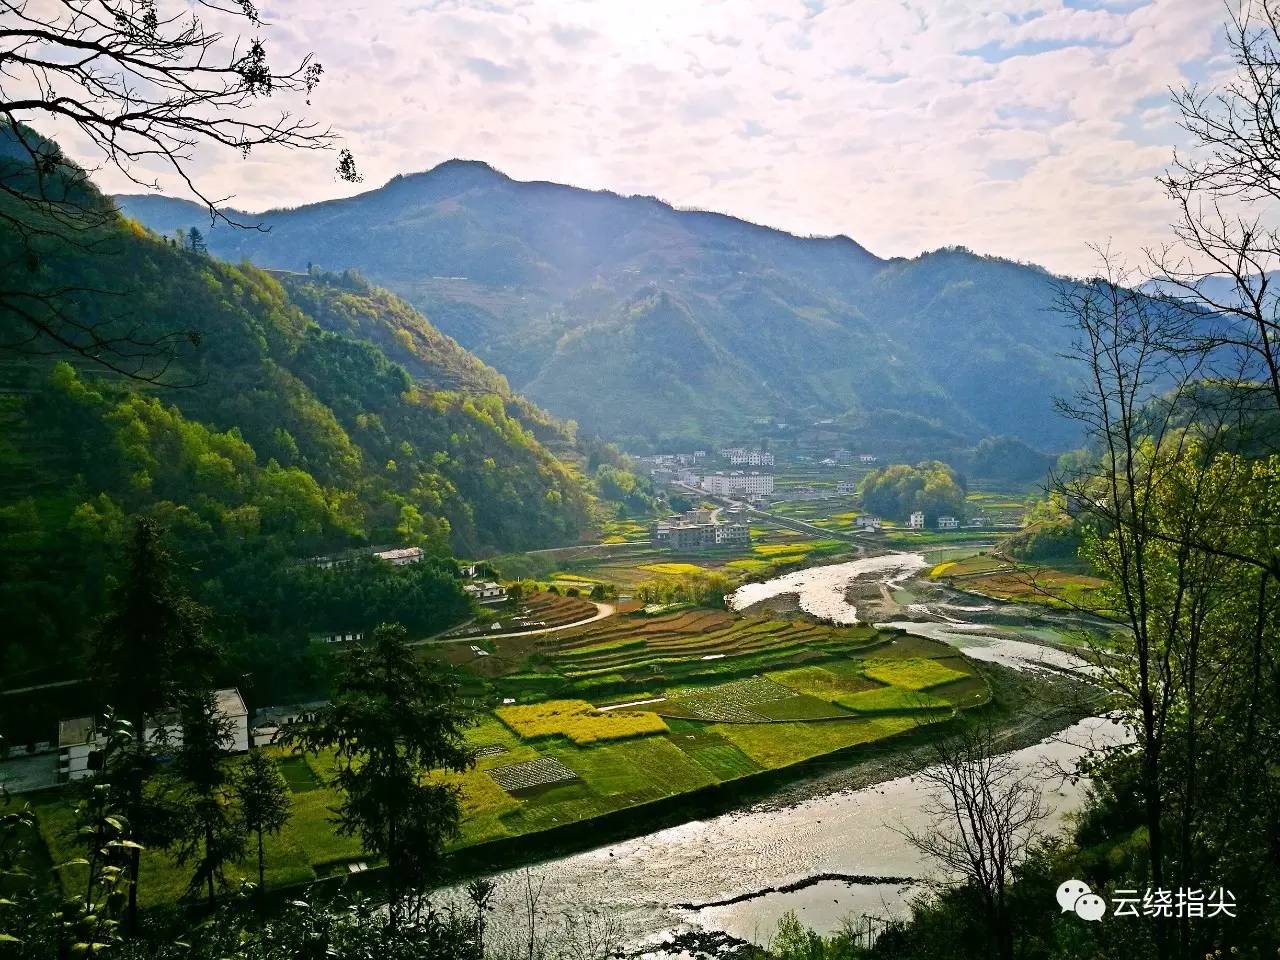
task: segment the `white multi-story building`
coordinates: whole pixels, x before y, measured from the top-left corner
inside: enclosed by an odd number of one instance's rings
[[[851,494],[856,492],[858,484],[855,480],[845,480],[837,482],[836,489],[837,494]]]
[[[730,448],[721,451],[723,456],[733,465],[761,466],[774,466],[775,458],[772,452],[756,449]]]
[[[958,529],[960,525],[959,519],[952,516],[939,516],[937,519],[937,525],[938,529]]]
[[[750,497],[765,496],[773,494],[775,481],[772,474],[724,472],[705,475],[702,479],[701,484],[702,488],[713,495],[722,496],[744,495]]]
[[[923,529],[925,524],[925,516],[923,511],[915,511],[910,515],[908,525],[912,529]]]

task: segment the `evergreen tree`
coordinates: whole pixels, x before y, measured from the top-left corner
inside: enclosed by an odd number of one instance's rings
[[[352,647],[340,669],[334,699],[311,721],[291,732],[292,742],[306,750],[334,750],[336,773],[332,782],[344,796],[337,812],[339,832],[360,837],[367,851],[386,858],[392,925],[404,920],[410,895],[438,876],[445,841],[457,835],[460,813],[457,788],[425,778],[430,770],[464,771],[475,761],[462,736],[472,714],[460,697],[458,680],[449,668],[421,660],[409,645],[403,626],[383,624],[374,631],[369,645]]]
[[[275,759],[260,749],[253,749],[241,767],[235,782],[235,792],[239,802],[241,819],[245,829],[256,836],[259,895],[265,890],[264,835],[278,833],[290,818],[290,790]]]
[[[94,673],[102,691],[102,706],[110,706],[118,717],[131,725],[137,739],[143,740],[148,719],[175,701],[179,683],[189,683],[202,675],[203,628],[208,613],[191,599],[178,580],[175,561],[165,544],[159,523],[146,517],[136,519],[128,552],[126,573],[113,599],[112,610],[98,631],[94,653]]]
[[[126,573],[114,597],[112,613],[105,619],[95,641],[94,671],[103,692],[103,701],[131,730],[135,739],[131,751],[121,751],[120,767],[111,774],[110,788],[116,803],[142,843],[162,847],[172,840],[163,801],[146,789],[154,765],[153,746],[147,735],[147,724],[175,700],[180,685],[201,687],[203,634],[206,611],[191,599],[177,580],[174,561],[164,544],[159,525],[148,517],[136,520],[129,548]],[[140,849],[130,849],[128,923],[130,931],[136,929]]]
[[[226,746],[232,736],[231,721],[219,712],[215,696],[208,689],[185,694],[177,717],[181,727],[181,743],[177,751],[176,771],[183,783],[183,811],[176,840],[176,857],[180,864],[194,863],[195,869],[187,892],[192,895],[203,885],[209,904],[213,902],[216,882],[225,885],[224,871],[226,864],[240,859],[244,853],[244,829],[235,813],[225,759]]]

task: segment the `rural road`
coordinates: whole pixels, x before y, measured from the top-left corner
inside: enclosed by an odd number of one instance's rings
[[[590,601],[596,606],[597,612],[593,616],[566,624],[512,632],[489,632],[459,637],[433,637],[414,642],[411,646],[418,646],[426,644],[440,644],[470,642],[475,640],[525,636],[549,633],[586,625],[605,619],[616,612],[616,607],[612,604]]]

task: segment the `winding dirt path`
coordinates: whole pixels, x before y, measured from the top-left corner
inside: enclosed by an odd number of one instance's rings
[[[489,632],[459,637],[431,637],[411,643],[411,647],[429,644],[441,644],[471,642],[479,640],[526,636],[550,633],[582,626],[597,622],[613,615],[616,611],[615,605],[588,600],[597,607],[597,612],[591,617],[561,625],[509,632]]]

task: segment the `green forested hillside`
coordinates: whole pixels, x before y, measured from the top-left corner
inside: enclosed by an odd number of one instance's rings
[[[328,269],[356,268],[417,305],[443,330],[506,375],[517,389],[554,412],[637,449],[745,436],[756,418],[771,417],[795,424],[832,419],[858,443],[924,437],[918,451],[936,453],[938,438],[963,448],[988,435],[1009,434],[1046,450],[1072,442],[1072,428],[1053,409],[1053,397],[1073,392],[1076,372],[1059,361],[1071,338],[1053,306],[1059,280],[1040,268],[951,249],[907,259],[881,260],[847,237],[800,237],[717,214],[678,210],[655,199],[512,180],[482,163],[451,161],[424,173],[402,176],[361,196],[241,217],[271,227],[267,232],[215,227],[208,238],[217,256],[303,272],[312,262]],[[163,232],[203,224],[208,218],[192,204],[155,196],[118,197],[125,211]]]
[[[27,248],[12,234],[0,238],[4,287],[49,295],[41,308],[103,331],[143,330],[147,339],[173,331],[189,332],[157,385],[114,375],[91,362],[11,351],[0,355],[0,587],[8,619],[0,662],[7,686],[53,662],[76,657],[100,607],[132,515],[158,516],[216,614],[238,621],[230,633],[328,627],[294,605],[307,586],[287,572],[306,556],[372,544],[417,544],[448,568],[450,551],[468,554],[567,543],[579,538],[598,511],[595,485],[582,471],[616,467],[616,454],[603,444],[578,441],[573,430],[512,393],[503,378],[444,336],[405,303],[351,275],[281,276],[213,260],[119,217],[68,240],[65,235],[39,237]],[[455,583],[432,601],[444,617],[466,609]],[[27,332],[18,316],[5,314],[4,343],[20,342]]]

